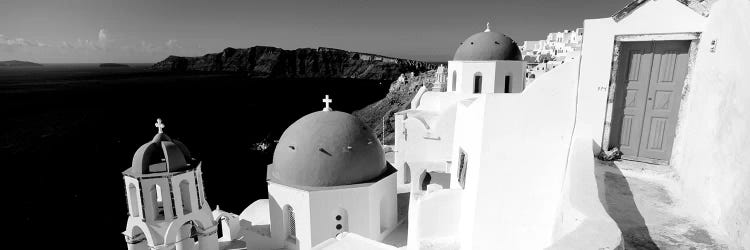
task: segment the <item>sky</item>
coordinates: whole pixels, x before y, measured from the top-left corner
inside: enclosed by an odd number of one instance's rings
[[[449,61],[459,44],[470,35],[484,30],[486,22],[490,22],[491,29],[509,36],[520,44],[524,41],[545,39],[547,33],[582,27],[584,19],[609,17],[632,0],[452,0],[448,1],[398,0],[165,0],[0,0],[0,60],[22,60],[43,63],[95,63],[110,62],[133,63],[155,63],[170,55],[193,56],[219,52],[227,47],[244,48],[260,45],[279,47],[286,49],[328,47],[405,58],[430,61]]]

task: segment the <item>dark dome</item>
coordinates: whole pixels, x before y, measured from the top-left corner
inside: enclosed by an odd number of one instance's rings
[[[514,60],[518,61],[522,60],[521,52],[516,43],[506,35],[490,31],[486,31],[484,32],[476,33],[465,40],[458,48],[455,53],[453,60],[458,61],[478,61],[501,60]]]
[[[135,153],[130,171],[134,174],[146,174],[164,172],[174,172],[192,168],[190,162],[193,160],[187,147],[181,142],[177,140],[173,140],[164,133],[157,133],[152,140],[142,145]]]
[[[382,146],[373,133],[361,120],[347,113],[335,111],[319,111],[304,116],[288,127],[281,137],[275,149],[272,167],[270,174],[284,183],[295,185],[317,187],[346,185],[360,183],[371,180],[381,175],[386,169],[386,163]]]

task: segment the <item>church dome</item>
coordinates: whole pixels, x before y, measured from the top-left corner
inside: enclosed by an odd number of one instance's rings
[[[386,169],[386,163],[382,146],[375,136],[371,129],[356,117],[347,113],[335,111],[319,111],[307,115],[301,118],[288,127],[282,135],[275,149],[272,168],[270,174],[282,182],[294,185],[320,187],[346,185],[360,183],[371,180],[381,175]]]
[[[184,144],[177,140],[173,140],[161,131],[154,136],[152,140],[142,145],[136,152],[133,157],[132,165],[129,171],[133,174],[138,175],[165,172],[176,172],[186,170],[192,168],[190,162],[194,161],[191,156],[190,152]],[[157,124],[161,124],[160,120]]]
[[[522,60],[521,52],[515,41],[503,34],[490,31],[489,27],[484,32],[476,33],[468,38],[459,46],[454,55],[453,61],[478,61],[501,60],[513,60],[518,61]]]

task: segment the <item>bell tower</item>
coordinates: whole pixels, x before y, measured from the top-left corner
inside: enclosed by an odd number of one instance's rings
[[[190,250],[218,250],[217,227],[218,223],[214,221],[204,194],[201,167],[201,162],[192,157],[186,146],[178,140],[173,140],[162,132],[165,126],[160,119],[153,125],[159,130],[152,140],[142,145],[135,153],[131,167],[123,172],[129,216],[126,230],[123,234],[129,250],[165,249]]]

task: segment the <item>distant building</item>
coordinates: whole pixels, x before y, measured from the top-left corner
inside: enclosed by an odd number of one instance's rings
[[[578,28],[574,30],[564,30],[560,32],[553,32],[548,34],[545,40],[531,41],[524,41],[523,45],[519,47],[521,50],[525,60],[528,62],[539,63],[547,63],[550,61],[557,61],[561,62],[565,60],[566,56],[571,52],[580,51],[583,40],[583,28]],[[531,68],[526,71],[528,76],[533,75],[537,76],[547,71],[545,70],[537,70],[534,73]]]

